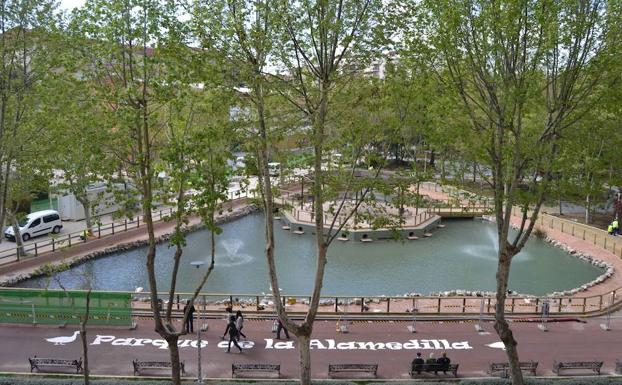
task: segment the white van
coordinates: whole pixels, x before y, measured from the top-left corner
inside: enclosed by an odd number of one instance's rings
[[[27,215],[24,219],[19,222],[21,236],[23,241],[26,241],[34,237],[47,234],[51,232],[56,234],[59,233],[63,226],[58,212],[54,210],[44,210],[42,211],[34,212]],[[4,233],[5,237],[10,240],[15,240],[15,235],[12,226],[9,226]]]

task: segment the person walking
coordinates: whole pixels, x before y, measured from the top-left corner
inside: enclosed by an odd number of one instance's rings
[[[280,318],[277,317],[277,332],[276,330],[277,335],[276,339],[281,339],[280,336],[281,331],[283,330],[287,339],[291,339],[290,338],[288,331],[284,326],[281,321]]]
[[[194,304],[190,305],[190,307],[188,311],[189,301],[188,299],[183,309],[183,312],[185,315],[187,310],[188,312],[188,316],[185,323],[185,331],[190,333],[194,333],[193,328],[193,318],[195,310]]]
[[[244,318],[241,311],[239,309],[236,313],[235,320],[236,326],[238,333],[238,341],[239,341],[241,335],[245,340],[247,338],[245,334],[241,333],[244,326]]]
[[[228,332],[229,336],[229,340],[228,347],[226,352],[229,353],[230,351],[231,346],[232,342],[239,350],[241,354],[242,353],[242,349],[239,345],[237,341],[238,339],[238,329],[237,331],[235,316],[231,316],[229,320],[229,322],[225,331],[223,335],[223,339]]]

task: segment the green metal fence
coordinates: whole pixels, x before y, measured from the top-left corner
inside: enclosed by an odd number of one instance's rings
[[[0,288],[0,323],[45,324],[77,324],[85,312],[87,291],[74,291],[30,289]],[[90,296],[89,324],[94,325],[125,326],[131,326],[132,322],[131,313],[131,294],[118,292],[97,292],[93,291]]]

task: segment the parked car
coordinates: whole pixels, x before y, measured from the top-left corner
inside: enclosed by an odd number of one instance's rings
[[[34,237],[51,233],[59,233],[63,227],[59,213],[54,210],[44,210],[42,211],[34,212],[27,215],[24,219],[19,222],[19,230],[23,241],[26,241]],[[9,226],[4,232],[5,238],[15,241],[15,236],[13,226]]]

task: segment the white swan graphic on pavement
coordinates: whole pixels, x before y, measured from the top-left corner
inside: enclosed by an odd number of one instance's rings
[[[76,340],[77,336],[80,332],[81,331],[75,331],[73,335],[71,336],[63,336],[51,338],[46,338],[46,341],[53,343],[55,344],[53,345],[64,345],[68,343],[74,342]]]

